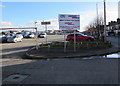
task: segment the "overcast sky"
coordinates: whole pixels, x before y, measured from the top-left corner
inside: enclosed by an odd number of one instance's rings
[[[80,15],[80,31],[84,31],[86,26],[96,17],[96,3],[98,3],[98,8],[99,16],[103,16],[103,0],[98,0],[97,2],[93,1],[93,3],[91,0],[87,0],[83,2],[82,0],[78,2],[73,1],[59,2],[48,2],[49,0],[44,1],[44,2],[41,0],[34,0],[34,3],[33,0],[23,0],[27,2],[23,2],[22,0],[17,0],[18,2],[14,2],[15,0],[3,0],[5,1],[0,4],[0,10],[2,13],[2,18],[0,22],[0,25],[4,27],[19,27],[30,26],[34,26],[33,22],[36,21],[38,21],[37,27],[38,25],[39,29],[40,30],[44,30],[44,26],[42,26],[41,27],[40,22],[44,20],[45,21],[51,21],[51,25],[47,27],[50,29],[59,29],[58,24],[58,15],[61,14],[75,14]],[[118,0],[107,0],[106,6],[107,14],[107,22],[114,21],[118,18]],[[53,1],[55,0],[51,0]]]

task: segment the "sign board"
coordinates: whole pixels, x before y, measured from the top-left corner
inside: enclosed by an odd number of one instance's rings
[[[50,24],[50,22],[41,22],[41,25],[46,25]]]
[[[59,29],[62,30],[79,30],[80,28],[80,16],[78,15],[72,15],[60,14],[59,17]]]

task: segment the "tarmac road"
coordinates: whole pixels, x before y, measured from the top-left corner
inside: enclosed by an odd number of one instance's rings
[[[99,86],[106,86],[105,84],[118,84],[118,59],[93,59],[89,60],[77,59],[65,59],[47,60],[28,60],[8,59],[9,60],[3,59],[2,75],[3,79],[3,84],[29,84],[33,84],[33,86],[35,86],[34,84],[71,84],[103,84]],[[19,78],[15,80],[16,79],[11,79],[5,80],[11,75],[13,75],[16,74],[26,75],[29,76],[21,81],[19,81]],[[115,85],[111,85],[109,86],[114,86]],[[98,86],[100,85],[95,85]],[[9,85],[11,86],[13,85]],[[21,85],[23,86],[25,85]],[[108,86],[110,85],[106,85]]]
[[[34,46],[36,46],[36,42],[35,39],[27,38],[29,39],[23,39],[23,41],[22,42],[14,43],[2,43],[0,46],[1,48],[2,46],[1,51],[3,52],[0,52],[0,55],[4,58],[19,58],[23,57],[26,51],[30,48]],[[64,36],[62,35],[48,35],[47,40],[48,41],[60,41],[64,39]],[[46,38],[38,38],[38,42],[41,43],[46,42]]]
[[[108,38],[107,36],[107,40],[111,42],[115,47],[120,48],[119,44],[120,46],[120,39],[119,41],[120,37],[116,36],[118,37],[113,36],[109,36]]]
[[[2,74],[3,84],[29,84],[51,84],[101,84],[101,86],[107,86],[104,84],[117,84],[119,83],[118,78],[118,67],[119,59],[86,59],[86,60],[77,58],[79,59],[64,59],[46,60],[34,60],[16,59],[3,59],[2,62]],[[15,45],[19,46],[17,50],[16,48],[10,49],[10,45],[4,44],[2,45],[4,45],[3,52],[4,50],[3,54],[6,50],[7,53],[7,49],[6,48],[8,48],[8,52],[9,51],[24,50],[25,50],[35,45],[32,39],[27,39],[22,42],[24,45],[20,45],[22,43],[15,43],[11,44],[10,43],[11,47],[15,47]],[[10,79],[10,81],[5,81],[8,76],[13,75],[15,74],[28,75],[28,77],[23,80],[19,82],[13,79]],[[22,46],[22,48],[23,49],[19,49],[20,47],[20,46]],[[27,42],[26,44],[26,40],[30,40]],[[19,52],[19,56],[21,53],[22,52]],[[8,47],[6,46],[9,46],[9,49]],[[50,39],[53,40],[55,39]],[[15,55],[14,52],[13,54]],[[22,51],[24,52],[26,51]],[[24,46],[24,49],[23,47]]]

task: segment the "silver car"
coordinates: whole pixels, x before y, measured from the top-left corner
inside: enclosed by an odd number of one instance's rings
[[[43,38],[45,38],[47,34],[46,33],[42,33],[38,35],[38,37]]]
[[[16,43],[17,42],[21,42],[23,38],[23,36],[19,34],[20,35],[11,36],[7,37],[7,42],[12,42]]]

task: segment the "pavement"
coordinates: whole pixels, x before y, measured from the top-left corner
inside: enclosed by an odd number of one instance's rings
[[[118,69],[119,63],[119,59],[85,59],[75,58],[69,59],[63,58],[61,59],[46,59],[48,60],[41,59],[43,60],[35,59],[2,59],[1,64],[2,62],[1,68],[2,66],[2,81],[3,85],[17,84],[21,84],[23,86],[33,84],[103,84],[102,86],[105,84],[118,84],[119,82],[119,76],[118,72],[119,68]],[[96,55],[108,53],[115,52],[119,50],[118,45],[117,47],[115,43],[113,43],[113,47],[111,47],[111,48],[98,51],[95,52],[97,52]],[[94,54],[94,55],[96,54],[91,51],[87,52],[89,53],[81,53],[81,56],[85,56],[89,54],[89,56]]]
[[[70,58],[80,58],[84,57],[99,56],[104,56],[109,54],[116,53],[120,52],[120,50],[119,49],[115,47],[110,47],[112,48],[102,49],[81,49],[75,52],[73,51],[74,49],[69,50],[68,52],[64,52],[63,49],[64,48],[59,48],[51,49],[50,51],[46,48],[41,49],[37,50],[35,48],[31,50],[31,49],[28,51],[26,53],[27,56],[25,57],[28,59],[55,59]],[[44,51],[46,52],[43,52]]]

